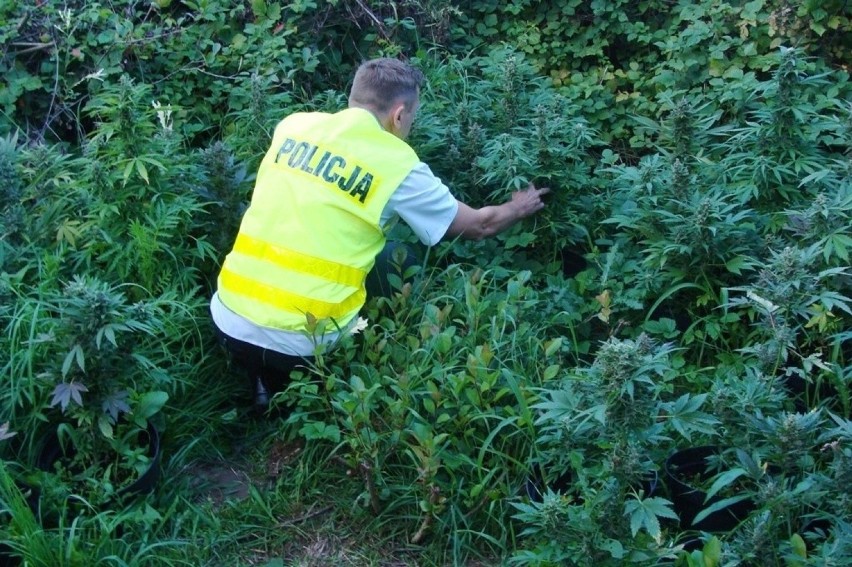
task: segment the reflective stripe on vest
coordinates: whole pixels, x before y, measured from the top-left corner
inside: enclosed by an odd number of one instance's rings
[[[224,267],[220,274],[219,285],[227,288],[232,292],[265,304],[271,307],[299,315],[299,320],[303,321],[308,312],[318,319],[329,318],[340,319],[354,309],[358,310],[365,301],[365,294],[360,289],[344,301],[337,303],[330,303],[296,294],[279,287],[273,286],[235,273]]]
[[[365,271],[331,261],[310,256],[297,251],[273,244],[241,233],[238,236],[234,245],[233,251],[244,255],[266,260],[280,267],[334,281],[349,287],[359,288],[367,275]]]
[[[289,116],[276,127],[272,142],[259,168],[251,203],[243,218],[233,250],[226,258],[218,282],[219,298],[229,309],[260,326],[293,331],[304,331],[308,313],[317,319],[332,318],[341,328],[357,315],[366,298],[365,279],[385,241],[380,221],[381,214],[391,195],[419,161],[414,151],[403,141],[383,130],[374,116],[363,109],[348,109],[335,114],[299,113]]]

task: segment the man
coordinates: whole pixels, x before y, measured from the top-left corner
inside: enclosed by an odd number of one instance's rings
[[[385,245],[385,229],[396,216],[403,218],[423,243],[431,247],[444,238],[462,237],[480,239],[497,234],[544,207],[540,196],[550,191],[531,186],[503,204],[476,209],[458,201],[405,141],[415,120],[423,78],[422,72],[396,59],[382,58],[365,62],[356,71],[346,110],[335,113],[295,113],[278,123],[270,147],[259,168],[251,203],[244,216],[234,247],[224,262],[211,303],[211,314],[224,344],[248,370],[255,384],[255,403],[265,406],[268,392],[282,389],[291,370],[311,358],[317,345],[331,343],[352,326],[366,299],[365,281]],[[316,320],[332,321],[334,332],[312,337],[307,328]]]

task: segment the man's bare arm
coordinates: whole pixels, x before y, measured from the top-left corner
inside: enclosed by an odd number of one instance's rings
[[[536,189],[531,183],[526,190],[513,193],[511,200],[499,205],[491,205],[475,209],[461,202],[455,218],[448,229],[445,237],[461,236],[465,238],[479,240],[493,236],[509,228],[520,220],[536,213],[545,206],[540,197],[549,192],[549,188]]]

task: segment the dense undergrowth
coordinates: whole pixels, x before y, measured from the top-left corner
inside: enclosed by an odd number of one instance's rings
[[[4,386],[0,393],[0,555],[32,565],[399,565],[478,564],[565,565],[845,565],[852,559],[852,439],[849,251],[852,245],[852,89],[848,77],[850,9],[842,2],[527,2],[174,2],[5,3],[0,9],[4,91],[0,92],[0,353]],[[543,213],[487,242],[445,242],[427,251],[411,283],[394,282],[394,297],[365,305],[366,328],[327,351],[276,401],[287,417],[252,418],[243,377],[215,344],[207,307],[219,263],[230,246],[252,187],[253,173],[277,120],[296,109],[341,109],[348,79],[361,56],[404,55],[425,71],[429,81],[410,143],[460,198],[476,206],[502,199],[530,181],[553,188]],[[730,505],[749,504],[734,527],[710,533],[692,529],[666,480],[666,459],[681,448],[714,446],[711,471],[689,478],[711,496],[695,523]],[[152,493],[126,498],[121,483],[142,473],[153,458],[140,446],[150,421],[162,433],[161,480]],[[59,439],[76,448],[66,466],[38,469],[43,443],[58,426]],[[393,237],[415,242],[401,224]]]

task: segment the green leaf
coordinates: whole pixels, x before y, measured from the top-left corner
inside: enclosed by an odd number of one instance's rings
[[[134,160],[129,160],[124,170],[122,177],[122,185],[126,185],[129,179],[133,169],[134,164]]]
[[[263,0],[251,0],[251,7],[252,11],[256,18],[261,19],[265,18],[267,10],[267,3]]]
[[[69,352],[67,353],[62,365],[61,372],[63,377],[67,376],[71,366],[75,361],[81,371],[85,372],[85,356],[82,348],[79,344],[75,344]]]
[[[741,68],[732,66],[727,69],[723,72],[723,77],[727,78],[736,79],[742,79],[743,75],[743,72]]]
[[[102,408],[105,414],[111,417],[113,423],[115,422],[121,413],[130,413],[130,408],[127,402],[128,393],[125,389],[121,391],[113,392],[104,398],[101,403]]]
[[[363,381],[360,377],[353,375],[350,379],[350,385],[352,389],[355,393],[363,392],[366,388],[366,387]]]
[[[806,559],[807,557],[807,548],[806,544],[801,535],[797,533],[791,536],[790,541],[791,546],[794,554],[801,558]]]
[[[545,355],[549,357],[555,354],[561,348],[562,344],[562,337],[559,337],[547,342],[545,346]]]
[[[337,443],[340,441],[340,430],[338,426],[334,424],[328,424],[321,422],[313,422],[304,425],[298,432],[307,440],[320,440],[325,439]]]
[[[247,40],[246,36],[241,33],[236,33],[231,40],[230,44],[232,49],[238,49],[242,48],[245,44]]]
[[[135,162],[137,171],[140,176],[145,182],[146,184],[150,184],[149,179],[148,172],[146,167],[141,159],[137,159]]]
[[[643,500],[642,502],[646,509],[657,516],[672,519],[678,519],[677,514],[669,507],[673,504],[664,498],[656,497],[651,497]]]
[[[147,523],[148,525],[152,525],[156,522],[162,521],[162,515],[153,507],[146,503],[144,509],[140,515],[140,519]]]
[[[726,508],[732,505],[750,498],[748,494],[743,494],[733,497],[724,499],[717,502],[701,511],[693,520],[693,525],[697,524],[710,515],[718,511]]]
[[[558,364],[548,365],[543,374],[543,378],[544,382],[552,380],[558,373],[561,367]]]
[[[708,434],[716,433],[715,427],[719,422],[714,416],[699,410],[707,398],[707,394],[700,394],[693,396],[689,394],[683,394],[674,402],[665,403],[661,406],[669,415],[671,426],[686,439],[690,439],[691,432],[696,431]]]
[[[275,2],[267,8],[266,18],[274,22],[280,20],[282,12],[281,6],[279,2]]]
[[[704,544],[702,551],[704,558],[705,567],[713,567],[719,564],[721,557],[721,542],[717,536],[713,536]]]
[[[626,552],[622,544],[618,540],[610,539],[606,539],[601,545],[601,549],[609,552],[611,556],[615,559],[620,559],[625,558]]]
[[[824,170],[819,170],[812,173],[802,179],[799,184],[800,188],[811,183],[816,182],[831,174],[831,170],[826,169]]]
[[[707,493],[705,500],[707,502],[722,489],[731,485],[735,479],[746,474],[746,470],[742,468],[734,468],[723,473],[717,476]]]
[[[838,257],[839,257],[845,262],[849,262],[849,255],[846,247],[852,247],[852,238],[842,234],[834,234],[829,237],[829,241]],[[828,261],[830,254],[827,246],[824,255],[825,260]]]
[[[115,331],[113,326],[108,326],[103,329],[103,335],[112,345],[117,347],[117,344],[115,335]],[[98,339],[98,347],[100,347],[100,342]],[[96,338],[100,339],[100,335]]]
[[[113,427],[112,423],[106,415],[100,415],[98,419],[98,427],[100,431],[103,436],[109,439],[113,439]]]
[[[639,530],[643,528],[656,540],[659,541],[661,537],[661,530],[658,517],[677,519],[677,514],[670,508],[671,504],[668,500],[658,497],[652,497],[639,500],[638,497],[625,503],[625,510],[624,514],[629,516],[632,535],[635,537]]]
[[[741,269],[746,265],[747,259],[743,256],[737,256],[726,262],[725,266],[728,271],[741,276]]]
[[[168,393],[161,391],[152,391],[144,394],[140,399],[134,414],[136,418],[146,420],[153,416],[161,410],[169,399]]]

